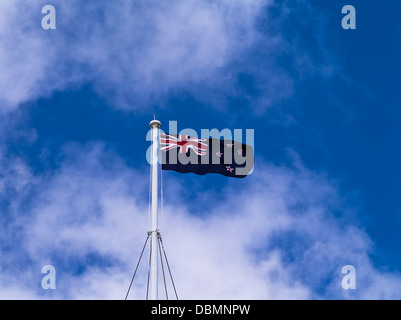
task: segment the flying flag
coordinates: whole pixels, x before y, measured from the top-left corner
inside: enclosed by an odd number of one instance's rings
[[[161,133],[160,142],[160,146],[162,161],[162,169],[176,171],[182,173],[195,173],[201,175],[209,173],[216,173],[231,177],[243,178],[250,174],[253,170],[254,160],[254,151],[252,146],[231,140],[223,140],[211,138],[205,139],[200,139],[184,135],[173,135]]]

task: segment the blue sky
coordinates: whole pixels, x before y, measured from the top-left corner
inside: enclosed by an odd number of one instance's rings
[[[176,0],[164,5],[156,1],[53,1],[57,14],[57,30],[41,29],[41,7],[48,2],[7,0],[0,3],[0,202],[1,298],[119,299],[124,296],[147,231],[149,167],[145,157],[149,142],[145,140],[154,113],[166,132],[170,121],[177,121],[178,130],[191,129],[254,129],[256,162],[253,174],[245,179],[229,179],[223,176],[164,173],[165,237],[180,296],[189,298],[318,299],[399,299],[400,272],[399,241],[401,205],[398,194],[401,187],[399,136],[400,30],[396,25],[401,13],[401,4],[396,1],[343,1],[271,0],[239,1],[234,4],[228,1]],[[57,271],[57,290],[45,291],[40,286],[42,265],[53,264]],[[341,288],[341,267],[348,264],[356,266],[357,290],[346,291]],[[357,30],[343,30],[341,8],[347,4],[356,6]],[[132,298],[142,298],[146,283],[146,272],[143,268]]]

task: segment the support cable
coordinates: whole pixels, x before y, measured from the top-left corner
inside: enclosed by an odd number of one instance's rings
[[[151,265],[152,249],[152,237],[150,240],[150,250],[149,261],[148,272],[147,285],[146,300],[148,300],[149,286],[150,275]],[[152,232],[148,232],[149,236],[151,233]]]
[[[179,300],[176,289],[173,277],[171,271],[168,261],[164,246],[161,236],[160,235],[159,240],[163,250],[163,252],[166,262],[170,276],[174,290],[175,294],[177,300]]]
[[[141,260],[147,243],[149,239],[150,235],[149,232],[147,237],[141,253],[139,260],[137,264],[132,278],[127,292],[125,298],[125,300],[127,300],[129,293],[135,277]]]
[[[168,298],[168,294],[166,282],[164,267],[162,252],[161,246],[160,243],[160,238],[161,236],[159,232],[157,236],[158,238],[158,245],[160,256],[161,265],[162,269],[162,272],[164,284],[166,297],[166,300],[170,300]]]

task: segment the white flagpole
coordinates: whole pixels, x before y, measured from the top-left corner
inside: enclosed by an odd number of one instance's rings
[[[157,240],[158,232],[158,154],[160,146],[159,145],[159,130],[162,124],[157,120],[153,120],[149,123],[152,130],[152,164],[151,162],[152,170],[152,192],[151,199],[152,197],[151,206],[151,239],[150,284],[150,300],[158,300],[158,238]]]

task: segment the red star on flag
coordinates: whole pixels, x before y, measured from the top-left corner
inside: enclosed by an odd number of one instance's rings
[[[226,166],[227,171],[231,171],[229,172],[232,173],[232,171],[235,169],[230,167],[231,166]]]
[[[219,157],[221,157],[223,154],[224,153],[218,152],[215,154]]]

